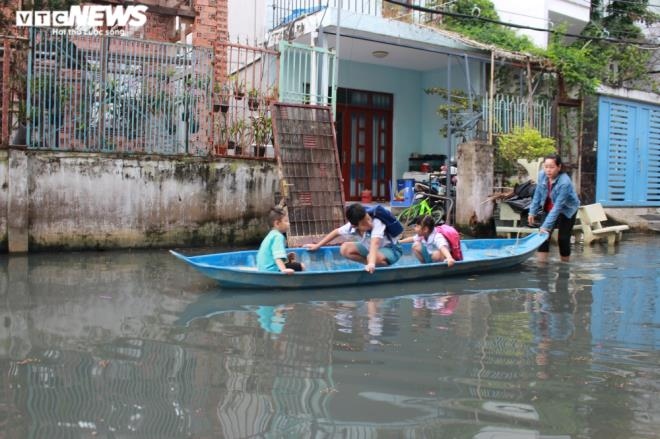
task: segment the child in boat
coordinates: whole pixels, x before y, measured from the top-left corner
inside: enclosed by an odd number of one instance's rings
[[[362,204],[356,203],[349,206],[346,210],[347,223],[329,233],[316,244],[306,244],[305,246],[309,251],[314,251],[338,237],[351,237],[357,241],[351,242],[342,242],[340,249],[340,254],[349,259],[365,264],[365,270],[372,274],[377,266],[384,266],[391,265],[398,261],[402,254],[402,250],[396,238],[386,234],[386,224],[379,219],[370,215]]]
[[[436,228],[435,222],[432,216],[427,215],[421,221],[421,228],[418,235],[419,239],[414,241],[413,248],[413,252],[419,261],[423,263],[438,262],[446,261],[448,266],[451,267],[454,265],[455,261],[451,254],[450,245],[446,238]]]
[[[259,248],[257,255],[257,267],[259,271],[271,271],[275,272],[279,271],[286,274],[291,274],[295,271],[303,271],[305,265],[295,260],[295,254],[291,253],[287,254],[285,247],[285,238],[284,234],[288,231],[290,224],[286,213],[282,207],[271,207],[268,219],[272,229],[264,239]]]
[[[424,216],[418,216],[413,220],[414,230],[414,235],[399,240],[399,243],[418,242],[420,238],[421,225],[423,217]]]

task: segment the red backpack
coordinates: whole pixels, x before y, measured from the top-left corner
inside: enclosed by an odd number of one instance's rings
[[[450,247],[450,252],[455,261],[459,261],[463,260],[460,242],[460,235],[456,229],[446,224],[444,224],[436,227],[436,231],[442,234],[448,242]]]

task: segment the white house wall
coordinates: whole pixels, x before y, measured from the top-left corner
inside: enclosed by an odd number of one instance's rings
[[[548,29],[566,22],[569,26],[569,33],[578,33],[589,20],[589,2],[581,0],[492,0],[501,21],[535,28]],[[548,32],[525,29],[513,29],[520,35],[528,36],[537,47],[546,48],[548,41]]]
[[[265,37],[266,29],[265,25],[269,10],[265,8],[267,3],[263,0],[228,0],[228,31],[230,41],[253,44],[263,42]]]

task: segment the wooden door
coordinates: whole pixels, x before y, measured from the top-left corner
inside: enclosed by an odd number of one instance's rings
[[[392,94],[387,94],[341,89],[338,93],[337,118],[337,132],[338,146],[346,199],[350,201],[360,201],[362,191],[366,189],[372,190],[372,199],[382,201],[390,199],[390,185],[392,169]]]

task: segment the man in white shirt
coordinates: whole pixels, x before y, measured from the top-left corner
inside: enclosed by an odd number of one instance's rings
[[[372,274],[377,266],[385,266],[393,264],[398,261],[402,254],[402,249],[395,237],[389,236],[386,232],[386,225],[379,219],[371,216],[361,204],[356,203],[349,206],[346,211],[347,223],[329,233],[319,242],[315,244],[307,244],[305,247],[312,252],[340,236],[356,238],[355,242],[342,242],[340,249],[341,255],[349,259],[365,264],[365,270]]]

